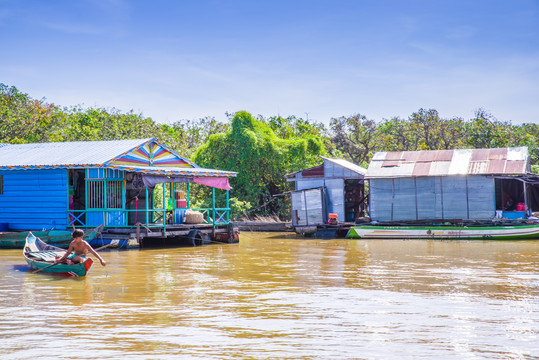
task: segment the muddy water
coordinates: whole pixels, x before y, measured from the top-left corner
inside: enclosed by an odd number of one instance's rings
[[[539,242],[352,240],[299,240],[287,234],[241,233],[239,244],[156,250],[105,251],[103,255],[109,264],[103,268],[97,261],[87,278],[70,279],[29,273],[19,250],[0,250],[0,359],[200,359],[539,359]]]

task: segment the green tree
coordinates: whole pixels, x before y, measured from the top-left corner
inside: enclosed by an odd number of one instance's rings
[[[143,117],[141,114],[136,114],[132,111],[126,113],[122,113],[117,109],[93,108],[83,109],[80,107],[74,107],[69,110],[69,125],[65,132],[64,141],[84,141],[147,138],[153,137],[158,138],[166,137],[166,132],[150,118]]]
[[[190,157],[195,151],[199,147],[208,141],[209,137],[214,134],[223,133],[230,129],[230,124],[219,122],[213,117],[205,117],[194,120],[180,120],[170,125],[161,125],[162,130],[172,138],[170,146],[186,157]]]
[[[465,135],[464,130],[464,121],[459,118],[446,119],[440,118],[438,111],[434,109],[420,109],[409,117],[410,137],[416,145],[415,150],[444,150],[458,148],[463,145],[462,139]]]
[[[375,122],[360,114],[357,114],[352,116],[335,118],[331,119],[330,124],[330,128],[333,133],[332,142],[339,151],[343,154],[345,158],[354,163],[366,166],[372,157],[377,148],[377,144],[380,136],[379,130]]]
[[[40,142],[61,141],[63,137],[63,132],[67,122],[66,115],[60,108],[52,104],[45,103],[45,100],[36,100],[31,98],[26,94],[21,92],[14,86],[9,87],[4,84],[0,84],[0,142],[13,143],[23,143]]]
[[[380,132],[379,141],[380,145],[376,151],[410,151],[417,150],[417,141],[409,121],[396,117],[390,118],[392,119],[382,121],[379,125],[378,128]]]
[[[512,126],[507,122],[500,122],[491,114],[481,108],[475,111],[475,117],[465,124],[466,135],[466,145],[467,145],[473,148],[487,148],[506,147],[509,143],[512,130]]]
[[[279,139],[267,123],[254,119],[248,112],[240,111],[235,114],[231,121],[231,129],[225,133],[211,135],[206,143],[196,150],[192,158],[194,162],[204,167],[237,171],[239,176],[231,180],[233,188],[233,195],[241,201],[247,202],[255,206],[258,215],[282,214],[288,206],[280,199],[271,196],[284,192],[287,188],[285,174],[319,163],[319,155],[325,154],[324,148],[320,139],[316,137],[292,138],[287,140]]]

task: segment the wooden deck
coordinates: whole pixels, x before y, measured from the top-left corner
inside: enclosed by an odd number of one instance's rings
[[[169,225],[165,228],[140,226],[136,228],[109,228],[103,231],[100,237],[94,240],[92,244],[100,246],[110,243],[119,248],[138,247],[142,248],[157,247],[196,246],[213,243],[237,243],[239,230],[234,225],[219,225],[214,228],[211,224],[183,224],[179,225]]]

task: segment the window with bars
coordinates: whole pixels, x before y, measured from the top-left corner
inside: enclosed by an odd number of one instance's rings
[[[123,181],[119,180],[87,180],[88,194],[88,203],[87,208],[94,209],[123,209]]]

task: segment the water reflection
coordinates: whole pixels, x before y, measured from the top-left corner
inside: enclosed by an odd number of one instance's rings
[[[240,244],[186,248],[104,252],[107,267],[94,266],[86,278],[70,279],[21,271],[22,255],[16,250],[0,250],[0,359],[48,358],[55,359],[73,357],[66,347],[75,348],[89,358],[116,359],[120,357],[137,359],[158,358],[247,359],[252,358],[325,359],[450,358],[527,359],[539,354],[538,340],[539,242],[352,240],[305,240],[282,234],[241,233]]]

